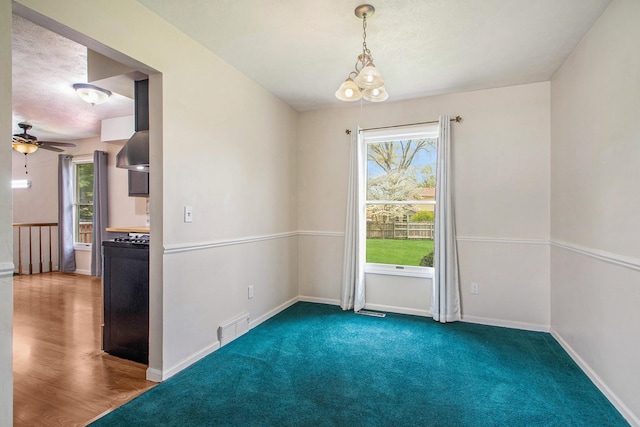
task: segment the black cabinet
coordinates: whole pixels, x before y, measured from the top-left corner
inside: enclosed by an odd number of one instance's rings
[[[103,331],[103,350],[111,355],[143,363],[148,364],[149,297],[149,246],[107,241],[103,243],[103,263],[104,322]]]
[[[138,171],[128,170],[128,195],[131,197],[149,197],[149,173],[142,171]]]

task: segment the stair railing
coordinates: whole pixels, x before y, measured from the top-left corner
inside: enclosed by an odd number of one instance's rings
[[[23,228],[28,228],[29,242],[29,275],[33,274],[33,251],[34,241],[33,237],[34,231],[37,227],[37,238],[39,265],[38,273],[43,273],[43,264],[45,260],[43,256],[42,245],[42,229],[45,228],[45,234],[48,230],[48,272],[53,272],[52,243],[52,228],[58,226],[58,223],[13,223],[14,233],[17,227],[18,235],[18,274],[23,276],[23,268],[22,231]]]

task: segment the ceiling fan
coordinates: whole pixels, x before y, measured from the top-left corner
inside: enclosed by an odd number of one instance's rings
[[[76,145],[72,143],[45,141],[40,141],[34,136],[27,133],[33,126],[25,122],[21,122],[17,125],[23,130],[23,133],[14,134],[12,140],[13,147],[15,150],[25,154],[30,154],[34,152],[39,148],[56,152],[62,152],[63,150],[55,146],[68,147],[76,147]]]

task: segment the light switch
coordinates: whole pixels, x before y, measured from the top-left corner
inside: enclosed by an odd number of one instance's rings
[[[184,209],[184,221],[185,223],[189,223],[193,222],[193,208],[190,206],[185,206]]]

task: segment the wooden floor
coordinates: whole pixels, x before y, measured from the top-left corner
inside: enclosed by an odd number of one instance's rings
[[[14,400],[14,426],[82,426],[107,411],[121,405],[155,384],[145,380],[146,366],[105,354],[101,350],[102,295],[100,279],[89,276],[60,273],[46,273],[34,275],[14,276],[14,344],[13,348]]]

